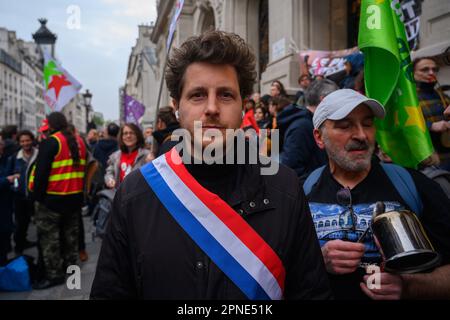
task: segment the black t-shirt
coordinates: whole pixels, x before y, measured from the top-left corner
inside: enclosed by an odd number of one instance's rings
[[[375,159],[367,177],[351,190],[352,205],[357,218],[355,222],[357,231],[350,231],[351,221],[347,208],[337,204],[336,195],[339,190],[344,187],[337,182],[331,174],[328,166],[326,167],[318,181],[308,196],[309,204],[315,227],[321,246],[331,239],[344,239],[356,242],[370,224],[374,206],[377,201],[383,201],[386,206],[386,211],[404,209],[409,209],[379,163]],[[409,170],[422,200],[424,208],[419,217],[435,249],[441,254],[442,264],[450,264],[450,202],[438,184],[417,171]],[[366,298],[365,294],[361,291],[359,285],[365,273],[364,268],[359,268],[354,273],[346,275],[329,275],[335,298],[340,299],[362,299]],[[369,231],[364,240],[366,250],[361,263],[373,263],[377,264],[381,262],[381,257],[373,241],[372,235]]]

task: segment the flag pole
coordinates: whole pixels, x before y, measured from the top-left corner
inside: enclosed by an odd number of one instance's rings
[[[157,122],[158,114],[160,106],[161,99],[163,86],[165,78],[165,69],[166,69],[169,56],[171,47],[172,47],[173,39],[175,37],[172,37],[172,38],[170,41],[166,56],[164,65],[162,71],[160,84],[158,93],[158,97],[157,102],[155,115],[154,119],[153,128],[155,129],[156,124]]]

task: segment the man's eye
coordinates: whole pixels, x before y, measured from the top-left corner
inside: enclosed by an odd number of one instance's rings
[[[190,97],[192,99],[199,100],[197,99],[202,99],[205,95],[204,93],[200,92],[195,92],[197,93],[193,93]]]
[[[348,129],[350,127],[350,123],[346,122],[341,122],[343,123],[338,123],[336,124],[336,128],[341,129]]]
[[[230,100],[228,99],[233,99],[234,95],[230,92],[223,92],[221,95],[222,98],[225,99]]]

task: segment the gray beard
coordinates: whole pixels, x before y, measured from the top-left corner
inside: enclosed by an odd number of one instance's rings
[[[349,159],[345,154],[346,150],[340,150],[334,145],[330,142],[326,134],[323,134],[323,139],[326,150],[329,158],[335,162],[337,166],[341,168],[346,171],[353,172],[360,172],[368,169],[371,163],[371,159],[374,149],[374,145],[369,145],[368,152],[366,156],[357,159],[358,161],[353,160],[355,159]]]

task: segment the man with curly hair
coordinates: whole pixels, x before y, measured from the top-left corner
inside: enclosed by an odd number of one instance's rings
[[[185,159],[199,160],[195,154],[181,155],[176,147],[137,171],[132,172],[122,184],[116,194],[108,232],[104,240],[91,293],[91,299],[113,299],[128,298],[161,299],[326,299],[330,297],[329,285],[309,210],[295,173],[286,167],[280,166],[278,172],[272,175],[261,175],[262,164],[217,162],[211,164],[201,160],[193,164]],[[181,128],[195,137],[191,145],[198,144],[204,151],[213,144],[224,147],[233,137],[230,132],[239,129],[242,119],[242,98],[251,94],[255,80],[255,57],[246,43],[237,35],[219,31],[211,31],[189,39],[171,54],[165,76]],[[224,138],[209,139],[206,134],[195,136],[196,122],[201,124],[203,134],[212,129]]]

